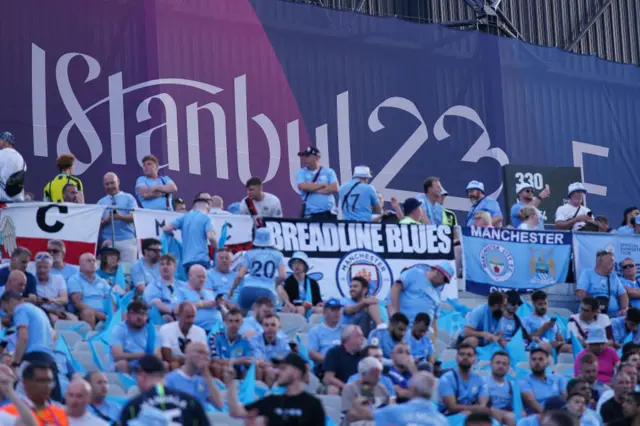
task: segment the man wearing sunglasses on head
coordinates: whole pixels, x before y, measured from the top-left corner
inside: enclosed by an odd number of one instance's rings
[[[510,212],[511,218],[511,224],[517,229],[522,222],[522,220],[519,216],[519,212],[523,207],[528,205],[536,208],[536,210],[543,200],[550,196],[550,191],[548,185],[538,195],[534,195],[534,191],[533,186],[528,183],[525,182],[516,184],[516,190],[518,202],[513,205]],[[538,225],[538,229],[544,229],[544,222],[542,219]],[[538,211],[539,216],[542,217],[542,214]]]

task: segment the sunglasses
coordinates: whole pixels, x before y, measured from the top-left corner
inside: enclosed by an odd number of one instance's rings
[[[160,253],[161,252],[161,248],[149,248],[145,250],[149,251],[154,252],[156,253]]]
[[[51,254],[57,254],[63,252],[59,249],[48,249],[47,252]]]
[[[635,264],[624,264],[626,265],[622,265],[622,269],[627,269],[632,268],[636,266]]]
[[[533,193],[533,190],[531,189],[524,189],[523,192],[529,193]]]

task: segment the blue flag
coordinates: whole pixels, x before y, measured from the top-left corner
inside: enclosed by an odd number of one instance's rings
[[[569,266],[572,243],[572,233],[551,231],[531,231],[501,228],[501,229],[470,227],[463,227],[462,232],[466,285],[466,290],[474,293],[486,295],[493,289],[505,290],[512,289],[520,290],[539,289],[558,283],[565,283]]]
[[[315,364],[311,359],[309,356],[308,349],[303,345],[299,335],[297,333],[296,336],[296,340],[299,353],[299,354],[310,366],[313,371]]]
[[[55,351],[62,353],[67,359],[71,365],[74,371],[80,373],[84,376],[87,373],[83,366],[74,358],[69,348],[64,335],[60,334],[56,342]],[[3,331],[4,334],[4,328]]]
[[[136,386],[136,383],[134,378],[127,374],[122,373],[118,373],[118,376],[120,380],[122,386],[125,391],[128,391],[131,387]]]
[[[519,387],[518,380],[516,379],[508,378],[511,384],[512,398],[512,408],[515,418],[516,423],[521,419],[523,410],[523,404]]]
[[[502,346],[495,342],[493,342],[483,347],[476,348],[477,354],[477,360],[490,360],[495,352],[503,350]]]
[[[449,311],[443,313],[437,318],[437,322],[438,330],[443,330],[447,332],[450,336],[454,336],[456,333],[464,328],[465,320],[463,315],[456,311]]]
[[[464,316],[465,315],[471,311],[471,309],[466,306],[462,304],[456,299],[448,299],[447,298],[446,303],[450,304],[455,310]]]
[[[517,333],[513,336],[506,346],[506,350],[509,355],[510,359],[511,366],[515,367],[518,362],[523,362],[528,361],[528,356],[525,347],[526,346],[522,335],[522,329],[519,329]]]
[[[578,354],[584,349],[582,345],[575,335],[576,334],[571,333],[571,339],[572,349],[574,360],[577,359]]]
[[[516,314],[520,318],[525,318],[527,317],[534,312],[533,306],[529,302],[525,302],[517,309]]]
[[[225,221],[224,225],[222,227],[220,235],[218,242],[218,247],[221,248],[225,247],[228,237],[228,231],[229,223]]]
[[[176,266],[175,279],[182,281],[186,281],[187,279],[186,274],[182,265],[182,252],[183,250],[181,242],[176,239],[171,233],[163,232],[161,238],[162,254],[172,254],[176,259]]]
[[[164,325],[165,322],[156,305],[152,305],[149,311],[149,323],[155,325]]]
[[[148,322],[147,327],[148,334],[147,339],[146,346],[145,350],[148,355],[153,355],[154,353],[155,346],[156,340],[156,330],[154,324]]]
[[[253,403],[256,398],[256,373],[255,360],[249,368],[245,377],[242,381],[239,391],[239,400],[243,405],[247,405]]]

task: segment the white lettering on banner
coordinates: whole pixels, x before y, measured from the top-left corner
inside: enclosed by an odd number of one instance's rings
[[[162,227],[174,221],[184,214],[180,213],[157,210],[143,209],[136,209],[133,213],[137,239],[154,238],[159,239],[162,234]],[[245,244],[251,241],[252,235],[253,222],[251,216],[229,215],[210,215],[214,231],[219,239],[225,223],[228,224],[227,229],[227,237],[226,244],[234,245],[237,244]],[[181,233],[179,230],[174,233],[175,238],[180,241],[182,240]]]
[[[609,154],[609,148],[593,144],[589,144],[577,141],[572,141],[573,157],[574,166],[581,168],[582,181],[588,194],[594,194],[603,196],[607,196],[607,187],[605,186],[588,183],[585,182],[583,158],[584,154],[588,154],[608,158]]]
[[[560,245],[564,244],[564,233],[525,231],[518,231],[506,229],[471,227],[471,236],[474,237],[484,238],[508,242],[526,243],[537,244]]]
[[[186,123],[188,174],[201,175],[201,112],[211,116],[213,126],[216,178],[229,180],[228,123],[235,126],[236,141],[237,177],[243,185],[251,175],[249,161],[250,155],[247,74],[241,74],[233,79],[233,108],[226,109],[218,103],[209,101],[202,105],[197,102],[182,106],[168,93],[159,93],[141,100],[136,109],[136,121],[140,123],[151,120],[151,104],[162,108],[162,123],[135,136],[137,162],[151,152],[151,137],[161,129],[165,134],[168,163],[161,166],[180,173],[180,156],[179,127],[183,115]],[[110,130],[109,139],[112,164],[127,165],[124,96],[149,87],[186,87],[204,92],[212,98],[227,89],[210,84],[182,78],[160,78],[124,87],[122,71],[107,77],[106,91],[107,96],[86,107],[80,104],[70,76],[72,62],[83,61],[87,71],[83,84],[98,80],[102,71],[100,63],[92,56],[76,52],[63,54],[56,63],[55,79],[59,96],[70,117],[57,136],[56,155],[70,152],[70,133],[77,129],[89,152],[89,161],[76,160],[74,172],[82,176],[104,153],[104,142],[88,115],[101,106],[108,107]],[[427,124],[413,101],[400,97],[389,97],[378,105],[369,116],[368,125],[373,134],[385,128],[378,117],[381,108],[395,108],[409,113],[419,121],[418,127],[385,165],[372,183],[389,199],[393,196],[402,199],[414,196],[414,191],[387,188],[393,178],[429,138]],[[277,129],[286,127],[286,148],[291,188],[297,193],[295,174],[299,168],[300,132],[299,119],[293,117],[285,126],[274,122],[263,112],[250,117],[266,140],[268,152],[266,182],[274,178],[280,169],[282,145]],[[47,112],[47,81],[46,52],[35,44],[31,44],[32,70],[32,103],[34,156],[49,157],[49,132]],[[444,128],[444,119],[449,116],[458,116],[469,120],[481,127],[482,133],[462,158],[462,162],[477,162],[483,158],[494,158],[501,166],[509,163],[509,159],[502,149],[491,146],[488,130],[476,111],[464,105],[455,105],[441,115],[434,125],[434,135],[437,140],[444,140],[450,136]],[[336,95],[336,118],[340,179],[344,182],[351,178],[351,114],[348,90]],[[315,128],[316,144],[328,152],[328,125],[324,123]],[[448,196],[445,202],[446,207],[465,211],[469,209],[469,201],[464,197]],[[329,155],[324,154],[322,164],[327,167]],[[497,197],[501,190],[501,186],[490,196]],[[253,138],[251,144],[261,143]]]
[[[377,253],[435,254],[445,254],[450,253],[452,247],[451,228],[444,226],[418,225],[387,225],[383,228],[381,224],[347,222],[329,223],[274,221],[268,221],[267,225],[272,229],[277,249],[288,252],[303,251],[308,253],[319,252],[348,252],[354,250],[367,250]]]

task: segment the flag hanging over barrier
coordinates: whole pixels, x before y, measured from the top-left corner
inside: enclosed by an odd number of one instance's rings
[[[65,263],[77,265],[80,257],[83,253],[95,253],[104,206],[61,203],[17,203],[6,206],[0,210],[0,234],[2,241],[2,257],[6,259],[17,246],[26,247],[34,255],[38,252],[47,250],[47,244],[50,239],[62,240],[66,245]]]
[[[640,264],[640,238],[636,235],[631,234],[601,233],[585,233],[579,232],[573,234],[573,244],[576,279],[579,278],[584,270],[593,268],[596,260],[596,252],[603,250],[610,252],[614,255],[616,271],[621,275],[620,263],[623,259],[628,257],[634,260],[636,264]]]
[[[439,262],[447,261],[455,271],[453,247],[453,229],[447,226],[383,224],[346,221],[326,222],[316,222],[294,219],[270,219],[265,219],[265,225],[273,231],[276,246],[288,259],[295,251],[302,251],[308,255],[310,266],[308,275],[319,282],[323,298],[336,297],[348,297],[350,280],[357,275],[367,279],[371,285],[371,293],[381,299],[386,298],[393,283],[399,276],[402,270],[409,267],[428,268]],[[458,298],[457,281],[453,276],[451,282],[444,286],[441,295],[442,300]]]
[[[570,232],[533,231],[493,228],[464,227],[462,231],[462,238],[466,283],[466,290],[479,294],[487,294],[495,290],[506,290],[513,289],[524,292],[528,292],[555,284],[565,282],[570,262],[572,237]]]

